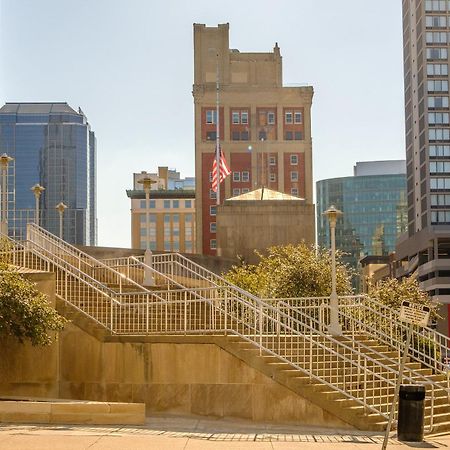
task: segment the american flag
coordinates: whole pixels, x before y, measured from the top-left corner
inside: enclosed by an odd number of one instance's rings
[[[221,149],[220,148],[219,163],[220,168],[219,171],[219,185],[229,174],[230,176],[231,171],[226,162],[225,158]],[[217,165],[216,156],[213,161],[212,174],[212,190],[216,193],[218,188],[217,171]]]

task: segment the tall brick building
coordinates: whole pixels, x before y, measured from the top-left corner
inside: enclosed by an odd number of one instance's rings
[[[215,155],[216,123],[216,81],[218,68],[220,101],[219,118],[221,147],[232,173],[221,185],[220,199],[229,198],[263,186],[303,198],[309,203],[313,203],[312,171],[311,110],[313,88],[309,86],[295,87],[284,87],[282,83],[282,60],[279,47],[275,45],[272,53],[242,53],[229,47],[229,24],[220,24],[216,27],[207,27],[202,24],[194,24],[194,79],[193,92],[195,108],[196,196],[197,208],[196,219],[197,241],[197,252],[207,254],[216,254],[216,197],[211,188],[212,163]]]

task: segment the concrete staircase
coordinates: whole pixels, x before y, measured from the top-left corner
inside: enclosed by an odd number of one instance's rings
[[[355,334],[334,338],[323,333],[310,317],[304,322],[300,313],[286,304],[279,309],[230,285],[214,285],[201,289],[183,289],[177,280],[167,284],[167,273],[160,276],[164,281],[164,290],[144,288],[124,273],[73,249],[65,243],[35,227],[36,243],[30,246],[31,256],[21,260],[26,266],[40,265],[44,261],[47,269],[56,272],[58,309],[82,329],[101,340],[137,340],[153,339],[157,336],[166,339],[194,337],[200,342],[214,343],[280,384],[346,422],[360,429],[380,431],[385,427],[398,373],[399,357],[398,351],[366,334]],[[426,407],[427,426],[434,432],[450,431],[450,417],[448,377],[410,359],[405,370],[405,380],[409,383],[425,383],[427,388]]]

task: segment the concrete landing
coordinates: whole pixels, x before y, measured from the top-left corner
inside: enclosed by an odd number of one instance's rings
[[[125,403],[48,399],[0,398],[0,423],[28,423],[51,424],[79,424],[102,425],[141,425],[145,423],[145,405],[142,403]]]

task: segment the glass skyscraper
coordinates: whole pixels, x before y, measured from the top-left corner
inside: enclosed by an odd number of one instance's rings
[[[96,245],[96,140],[85,115],[80,108],[77,112],[66,103],[6,103],[0,110],[0,154],[5,153],[14,158],[8,169],[8,226],[10,235],[20,238],[25,237],[26,223],[35,219],[35,197],[30,188],[37,182],[45,188],[40,199],[40,224],[54,234],[59,235],[59,214],[55,207],[60,201],[68,206],[64,214],[63,229],[63,238],[73,244]]]
[[[317,225],[318,245],[328,248],[330,244],[329,225],[327,220],[323,213],[330,205],[334,205],[345,214],[338,221],[336,227],[336,248],[344,252],[344,261],[356,269],[360,259],[367,255],[386,255],[395,250],[396,241],[399,235],[406,231],[407,221],[406,186],[405,161],[382,161],[381,162],[357,163],[355,170],[355,176],[329,179],[317,181]]]

